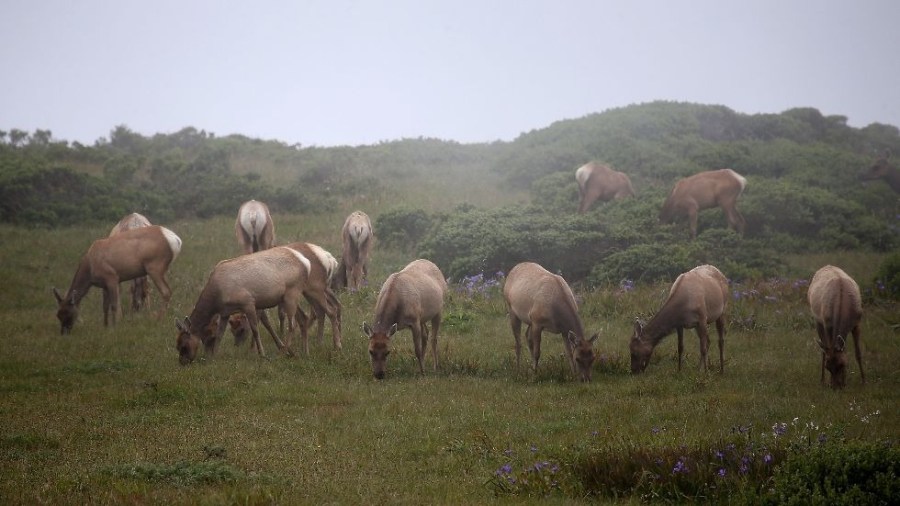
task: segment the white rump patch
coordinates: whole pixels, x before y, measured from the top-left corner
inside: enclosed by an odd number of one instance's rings
[[[262,232],[267,222],[266,216],[260,205],[254,201],[253,200],[242,208],[240,215],[240,223],[243,230],[252,236],[259,236]]]
[[[741,187],[741,193],[743,192],[746,186],[747,182],[746,178],[742,176],[733,170],[731,169],[727,169],[738,181]]]
[[[173,254],[173,261],[179,254],[181,250],[182,246],[182,240],[172,231],[164,227],[160,227],[161,230],[168,243]]]
[[[308,245],[313,251],[321,265],[323,266],[326,272],[327,281],[330,282],[338,266],[338,262],[333,255],[323,248],[315,244],[307,243]]]
[[[591,174],[590,168],[590,164],[585,164],[576,170],[576,181],[580,187],[584,187],[585,183],[589,178]]]
[[[285,246],[284,248],[288,250],[293,253],[304,266],[306,270],[307,274],[309,274],[311,265],[309,259],[300,252],[291,248]]]

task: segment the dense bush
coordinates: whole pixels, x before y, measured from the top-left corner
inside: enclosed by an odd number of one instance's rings
[[[900,299],[900,252],[895,252],[886,258],[879,268],[876,277],[876,285],[881,295],[895,299]]]
[[[378,232],[379,242],[407,251],[414,251],[421,240],[431,225],[431,219],[426,212],[420,209],[413,209],[401,207],[383,213],[377,217],[374,227]]]

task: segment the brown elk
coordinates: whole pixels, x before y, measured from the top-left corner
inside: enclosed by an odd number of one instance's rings
[[[630,341],[631,369],[634,374],[641,373],[647,366],[653,350],[665,337],[675,330],[678,337],[678,369],[681,370],[683,351],[683,336],[685,328],[695,328],[700,341],[700,368],[706,372],[708,365],[709,334],[706,326],[714,320],[716,326],[720,359],[720,373],[724,371],[724,357],[725,313],[728,296],[728,282],[722,273],[712,265],[701,265],[679,276],[675,281],[664,304],[648,323],[642,324],[639,320],[635,324],[634,333]]]
[[[738,198],[746,188],[746,179],[731,169],[723,169],[711,171],[702,172],[678,181],[673,188],[661,209],[659,219],[663,223],[671,223],[681,216],[687,216],[690,226],[691,237],[696,239],[698,213],[702,210],[715,207],[721,207],[730,226],[740,234],[744,232],[745,220],[736,207]]]
[[[819,345],[822,351],[821,383],[825,382],[825,369],[831,373],[831,384],[833,388],[843,388],[846,383],[846,367],[848,361],[844,349],[848,335],[853,334],[856,359],[859,366],[862,382],[866,383],[861,356],[860,343],[861,339],[860,324],[863,312],[859,287],[853,279],[838,267],[827,265],[817,271],[811,280],[808,291],[808,299],[811,311],[815,319]]]
[[[176,345],[181,365],[188,364],[195,359],[199,345],[203,344],[208,355],[214,355],[217,343],[221,339],[231,315],[241,312],[247,319],[255,346],[261,356],[265,355],[259,335],[258,324],[264,309],[278,306],[288,318],[289,333],[293,333],[295,317],[299,300],[307,283],[310,270],[310,261],[298,251],[285,247],[277,247],[218,262],[200,295],[190,316],[182,321],[175,319],[177,331]],[[293,355],[288,345],[284,343],[269,329],[279,349],[289,355]],[[217,316],[219,323],[214,333],[210,332],[209,325]]]
[[[883,179],[896,192],[900,193],[900,169],[890,163],[891,154],[891,150],[885,150],[883,154],[877,158],[874,164],[866,171],[858,177],[862,180],[868,180]]]
[[[577,169],[575,175],[579,192],[579,213],[585,213],[593,203],[599,200],[603,202],[630,197],[635,195],[630,179],[626,174],[614,170],[607,165],[594,162],[590,162]]]
[[[375,237],[369,216],[361,211],[355,211],[347,217],[342,227],[342,257],[337,278],[347,287],[351,290],[358,290],[366,280],[368,272],[368,264]]]
[[[80,302],[92,286],[102,288],[103,294],[104,325],[109,325],[110,313],[114,325],[119,311],[119,283],[143,276],[150,276],[157,288],[163,301],[159,316],[165,312],[172,293],[164,275],[181,250],[182,241],[173,231],[160,226],[150,226],[124,231],[111,237],[95,240],[80,261],[72,282],[64,297],[53,287],[53,291],[58,305],[57,317],[61,324],[61,334],[70,333],[78,316]]]
[[[368,350],[371,358],[374,378],[381,379],[385,378],[387,358],[389,354],[390,339],[399,329],[410,328],[412,332],[415,351],[420,373],[424,374],[424,362],[428,339],[427,323],[431,321],[432,349],[435,372],[438,367],[438,336],[442,315],[444,297],[448,289],[446,281],[439,268],[429,260],[419,259],[410,263],[400,271],[390,275],[382,286],[376,301],[373,327],[363,322],[363,329],[369,340]]]
[[[519,367],[521,349],[520,338],[522,322],[526,324],[526,340],[533,359],[533,370],[536,371],[541,353],[541,335],[544,330],[562,335],[569,363],[573,374],[578,374],[581,380],[587,382],[591,380],[593,363],[596,358],[592,345],[599,335],[595,333],[590,339],[586,339],[582,322],[578,314],[577,302],[569,286],[562,277],[551,273],[538,264],[530,262],[523,262],[515,266],[507,276],[502,292],[507,306],[509,320],[515,341],[516,359]]]
[[[242,252],[246,254],[268,249],[274,246],[275,240],[274,224],[267,205],[251,199],[240,206],[235,224],[235,234]]]
[[[324,334],[324,321],[327,315],[332,325],[333,344],[335,349],[342,349],[341,334],[341,317],[342,305],[328,285],[339,262],[327,251],[315,244],[302,242],[297,242],[286,245],[305,256],[310,262],[310,268],[308,281],[303,291],[303,295],[311,305],[317,324],[317,336],[319,344],[322,345]],[[249,322],[243,314],[234,314],[229,319],[229,324],[237,346],[244,341],[249,331]],[[306,314],[299,308],[296,314],[297,323],[301,332],[305,353],[309,354],[308,343],[308,328],[309,322]],[[283,333],[285,314],[279,311],[280,329]],[[268,321],[260,319],[264,324]]]
[[[132,282],[131,292],[132,296],[132,310],[136,312],[147,305],[149,298],[149,286],[146,276],[142,276],[134,279]],[[122,218],[110,231],[109,238],[121,232],[132,229],[150,226],[151,222],[144,216],[138,213],[132,213]]]

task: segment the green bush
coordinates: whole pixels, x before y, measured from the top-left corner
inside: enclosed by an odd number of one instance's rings
[[[880,266],[877,272],[876,277],[875,284],[879,295],[894,299],[900,299],[900,252],[895,252],[887,257]]]
[[[383,213],[376,218],[375,228],[378,232],[379,241],[386,245],[396,247],[408,251],[414,250],[432,224],[432,220],[424,210],[401,207]]]

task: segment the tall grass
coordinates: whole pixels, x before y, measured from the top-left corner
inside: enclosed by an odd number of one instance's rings
[[[628,372],[628,342],[634,317],[657,310],[669,286],[624,284],[591,291],[576,290],[588,332],[601,331],[593,383],[581,384],[571,379],[560,336],[545,333],[540,370],[531,372],[527,355],[518,369],[499,287],[454,280],[440,339],[440,370],[418,375],[408,330],[394,336],[386,381],[373,380],[361,324],[371,318],[379,282],[412,259],[400,251],[376,247],[368,286],[355,293],[342,292],[344,350],[333,351],[329,343],[311,345],[311,355],[286,358],[266,339],[267,359],[225,342],[217,354],[188,367],[178,366],[173,319],[188,314],[214,264],[238,253],[230,218],[167,224],[184,239],[184,249],[168,275],[175,294],[164,318],[126,312],[116,327],[103,328],[99,291],[89,293],[72,335],[60,336],[50,287],[67,288],[79,258],[93,239],[107,234],[106,226],[41,231],[0,226],[5,240],[0,248],[0,326],[3,330],[0,351],[0,498],[4,504],[65,503],[482,503],[500,495],[525,500],[532,497],[578,502],[600,494],[626,502],[652,498],[671,485],[596,485],[591,469],[633,477],[657,472],[650,463],[663,458],[693,457],[732,441],[737,427],[742,437],[762,438],[777,423],[812,422],[853,442],[898,441],[900,342],[884,316],[897,313],[896,305],[871,305],[862,326],[867,384],[861,386],[856,363],[851,361],[848,388],[837,392],[819,385],[820,358],[804,297],[804,285],[791,280],[766,280],[734,288],[723,374],[698,372],[697,338],[687,331],[685,367],[677,373],[673,336],[659,345],[645,375],[633,376]],[[333,213],[313,216],[275,216],[278,241],[308,240],[340,253],[339,229],[347,210],[365,205],[347,206]],[[845,253],[838,259],[867,270],[874,260],[870,256]],[[508,478],[539,476],[542,486],[511,487]],[[801,268],[831,261],[824,256],[794,261]],[[695,464],[688,472],[718,472]],[[379,201],[372,209],[389,209],[390,201]]]

